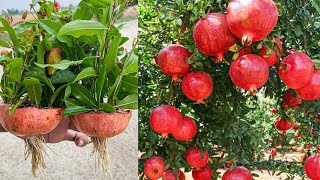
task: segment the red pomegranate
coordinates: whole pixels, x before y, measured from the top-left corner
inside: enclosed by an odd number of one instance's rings
[[[320,99],[320,70],[315,70],[312,76],[311,82],[305,86],[301,88],[297,89],[296,88],[297,95],[298,93],[300,97],[305,100],[315,100]]]
[[[265,47],[261,48],[260,55],[267,63],[270,66],[272,66],[278,62],[280,57],[282,57],[282,54],[281,53],[283,50],[282,44],[279,38],[274,38],[274,40],[279,47],[280,48],[280,52],[277,48],[277,52],[276,53],[272,50],[271,49],[271,53],[268,57],[266,54],[267,54],[267,49]]]
[[[309,157],[308,157],[304,164],[304,169],[307,176],[308,177],[313,180],[320,180],[320,155],[314,155]]]
[[[284,58],[282,62],[280,64],[278,72],[279,75],[281,80],[289,87],[293,89],[298,89],[303,87],[310,83],[311,81],[314,70],[314,65],[310,57],[303,53],[299,52],[296,52]]]
[[[296,125],[293,125],[292,129],[296,131],[299,130],[300,126],[295,124]]]
[[[165,165],[166,165],[162,157],[157,156],[153,156],[146,161],[144,165],[144,174],[149,178],[152,180],[155,180],[161,178],[164,173],[165,169]]]
[[[193,35],[196,45],[200,52],[208,56],[216,56],[216,59],[214,59],[214,62],[219,63],[225,61],[223,57],[224,53],[228,51],[230,47],[236,43],[236,39],[234,35],[230,31],[227,22],[225,14],[213,13],[208,13],[205,18],[201,18],[196,24],[193,31]]]
[[[222,177],[222,180],[253,180],[253,178],[251,172],[246,168],[242,166],[237,166],[232,170],[228,169],[224,174]]]
[[[244,1],[236,0],[231,0],[229,4],[227,9],[227,13],[226,17],[228,22],[229,27],[232,33],[239,38],[242,39],[242,45],[249,45],[253,42],[262,40],[269,35],[277,23],[278,17],[278,12],[277,8],[275,4],[272,0],[248,0]]]
[[[209,159],[209,155],[207,150],[203,151],[203,156],[201,156],[201,152],[199,151],[202,151],[200,147],[190,147],[187,152],[184,156],[184,157],[186,161],[191,167],[196,168],[200,168],[206,166]]]
[[[275,128],[284,133],[288,130],[292,128],[293,124],[293,122],[289,121],[287,121],[287,120],[280,117],[278,117],[275,121]]]
[[[270,155],[275,156],[277,155],[277,149],[275,148],[270,150]]]
[[[151,113],[150,118],[150,125],[153,130],[158,133],[159,133],[165,138],[171,133],[175,131],[176,131],[177,128],[181,126],[182,122],[182,116],[179,110],[176,108],[172,106],[166,105],[161,105],[153,110]]]
[[[186,97],[192,100],[196,101],[196,104],[203,104],[204,102],[203,100],[209,97],[211,94],[213,90],[213,82],[210,75],[209,74],[202,71],[195,71],[197,72],[192,72],[188,74],[182,79],[182,83],[181,84],[182,90]]]
[[[193,55],[189,51],[182,46],[180,45],[169,45],[161,50],[156,60],[156,61],[163,73],[168,74],[166,75],[172,76],[172,81],[177,81],[179,76],[182,76],[190,72],[191,65],[187,63],[187,58],[191,57]]]
[[[193,169],[192,172],[192,176],[194,179],[195,180],[210,180],[212,176],[212,172],[211,168],[207,165],[206,166],[199,169]]]
[[[2,55],[9,56],[10,52],[8,50],[4,49],[0,52],[1,57]]]
[[[185,180],[185,174],[180,170],[178,170],[178,173],[174,174],[173,170],[171,169],[166,171],[165,172],[162,177],[162,180]]]
[[[236,60],[231,63],[229,74],[233,82],[237,87],[245,89],[249,91],[249,93],[253,93],[267,82],[269,75],[269,71],[267,63],[260,57],[256,55],[250,54],[249,55],[245,55],[237,58]]]
[[[244,55],[251,54],[252,48],[251,44],[250,46],[246,46],[239,48],[238,53],[239,53],[239,57]]]
[[[283,101],[283,106],[286,108],[298,108],[299,106],[302,102],[302,101],[301,97],[294,92],[294,90],[290,89],[289,89],[284,92],[282,97]]]
[[[197,128],[196,124],[193,119],[188,117],[184,117],[182,120],[182,125],[177,128],[176,131],[172,132],[173,137],[177,140],[182,141],[189,141],[195,136],[197,132]]]

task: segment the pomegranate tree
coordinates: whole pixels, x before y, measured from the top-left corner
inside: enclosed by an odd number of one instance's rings
[[[256,55],[250,54],[239,57],[234,61],[232,63],[230,67],[229,73],[230,77],[234,84],[240,88],[242,88],[249,91],[249,93],[253,93],[258,90],[257,89],[261,87],[267,82],[269,75],[269,71],[267,63],[260,57]]]
[[[304,163],[304,170],[306,174],[310,179],[315,180],[319,180],[320,178],[320,155],[314,155],[309,157],[308,157],[306,161]]]
[[[219,63],[225,61],[224,57],[224,53],[228,51],[230,47],[236,43],[236,39],[234,35],[230,32],[226,18],[225,14],[213,13],[208,13],[205,17],[200,19],[196,24],[193,31],[193,35],[197,48],[204,54],[208,56],[214,56],[217,58],[212,58],[214,62]]]
[[[210,180],[212,176],[212,172],[211,168],[207,165],[206,166],[199,169],[193,169],[192,172],[192,176],[194,179],[195,180]]]
[[[197,131],[197,126],[193,119],[188,117],[184,117],[182,120],[182,124],[174,131],[172,133],[173,137],[177,140],[182,141],[189,141],[196,135]]]
[[[196,104],[201,104],[205,103],[204,100],[210,96],[213,90],[213,82],[211,77],[208,73],[201,71],[195,71],[197,72],[192,72],[186,75],[182,80],[181,86],[182,90],[186,97],[192,100],[196,101]]]
[[[144,172],[147,177],[153,180],[155,180],[161,178],[165,171],[165,165],[166,165],[162,157],[154,156],[153,156],[146,161],[144,165]]]
[[[235,168],[231,170],[229,169],[223,174],[222,179],[223,180],[237,180],[235,179],[244,180],[253,180],[252,174],[251,173],[248,169],[242,166],[236,166]]]
[[[187,152],[184,156],[184,157],[186,161],[191,167],[196,168],[200,168],[206,166],[208,162],[209,156],[208,152],[209,151],[205,150],[204,151],[199,147],[190,147]],[[204,152],[203,153],[200,152],[202,151]],[[203,155],[201,155],[202,153]]]
[[[277,24],[278,16],[278,10],[275,4],[272,0],[246,0],[248,1],[231,0],[228,6],[227,11],[227,19],[229,27],[232,33],[236,36],[242,40],[242,45],[249,45],[253,42],[262,40],[268,36]]]

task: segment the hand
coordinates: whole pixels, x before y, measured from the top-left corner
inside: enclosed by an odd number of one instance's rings
[[[63,118],[59,124],[54,130],[47,134],[43,135],[47,143],[58,143],[62,141],[74,141],[77,147],[82,147],[86,145],[90,142],[90,138],[86,135],[78,131],[74,126],[72,122],[69,117],[63,117]]]

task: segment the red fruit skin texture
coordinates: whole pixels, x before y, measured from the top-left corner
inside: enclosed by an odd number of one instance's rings
[[[293,95],[294,91],[295,90],[289,89],[284,92],[282,97],[283,101],[283,106],[286,108],[298,108],[301,103],[302,105],[302,100],[300,96],[297,93],[296,96]]]
[[[156,61],[160,68],[162,72],[172,77],[175,82],[177,80],[179,76],[182,76],[190,72],[191,65],[187,63],[187,58],[191,57],[193,55],[188,50],[183,47],[184,46],[173,44],[175,45],[170,45],[161,49],[157,58]]]
[[[226,16],[228,23],[230,31],[237,37],[241,39],[244,45],[250,45],[252,41],[256,42],[262,40],[269,35],[277,23],[278,17],[278,12],[277,8],[275,4],[272,0],[245,0],[247,1],[239,0],[231,0],[227,8],[227,14]]]
[[[281,42],[279,38],[274,38],[275,41],[278,46],[279,46],[280,50],[280,52],[277,48],[277,53],[276,53],[272,50],[271,49],[271,53],[268,58],[266,55],[267,53],[267,49],[265,47],[261,48],[260,55],[267,63],[270,66],[272,66],[278,62],[280,57],[282,56],[281,53],[283,50],[283,48]]]
[[[307,176],[308,177],[313,180],[320,180],[320,155],[314,155],[309,157],[308,157],[304,164],[304,170]]]
[[[182,125],[177,128],[172,134],[175,139],[179,141],[189,141],[196,135],[197,131],[197,126],[193,119],[188,117],[184,117],[182,120]]]
[[[193,31],[193,35],[196,45],[200,52],[208,56],[216,56],[217,58],[216,62],[224,62],[223,54],[228,51],[230,47],[236,43],[236,37],[230,32],[226,18],[225,14],[213,13],[208,13],[205,18],[201,18],[196,24]]]
[[[154,156],[153,156],[146,161],[144,165],[144,173],[149,179],[154,180],[158,179],[162,177],[165,171],[165,165],[166,165],[162,157]]]
[[[246,168],[242,166],[238,166],[236,167],[232,170],[230,172],[230,169],[227,170],[222,177],[222,180],[253,180],[253,178],[251,172]]]
[[[195,71],[197,72],[192,72],[188,74],[182,79],[182,83],[181,84],[182,90],[186,97],[192,100],[197,101],[196,103],[202,103],[204,99],[208,98],[211,94],[213,90],[213,81],[211,77],[208,73],[201,71]]]
[[[162,177],[162,180],[185,180],[185,175],[180,169],[177,174],[174,174],[172,169],[166,171],[165,172]],[[179,178],[178,176],[179,173]]]
[[[316,100],[320,99],[320,70],[315,70],[312,76],[311,81],[309,84],[301,88],[297,89],[296,90],[297,93],[302,99],[307,100]]]
[[[192,171],[192,176],[194,179],[195,180],[210,180],[212,176],[212,172],[211,168],[207,165],[205,167],[198,169],[200,170],[194,169]]]
[[[44,134],[51,132],[61,121],[63,112],[63,108],[41,108],[41,109],[33,107],[29,107],[17,108],[11,116],[9,113],[10,105],[0,105],[0,122],[4,129],[13,134],[17,136],[23,137],[28,136],[32,136]]]
[[[278,72],[280,78],[283,82],[287,86],[292,89],[298,89],[303,87],[309,84],[311,81],[314,70],[314,65],[310,57],[303,53],[299,52],[296,52],[284,58],[279,67]]]
[[[202,158],[200,151],[201,151],[201,148],[197,147],[190,147],[187,152],[184,156],[184,157],[186,161],[191,167],[195,168],[199,168],[203,167],[207,165],[209,159],[209,155],[207,150],[205,150],[203,154],[204,154]]]
[[[71,119],[78,130],[85,134],[86,134],[91,137],[106,138],[110,138],[115,136],[121,133],[125,130],[129,123],[132,115],[132,111],[127,111],[123,112],[112,113],[98,112],[93,112],[83,113],[75,115],[73,115]]]
[[[279,131],[283,131],[284,133],[290,129],[292,128],[293,124],[293,123],[279,117],[279,119],[278,117],[275,121],[275,128],[279,130]]]
[[[150,118],[150,125],[152,129],[156,132],[160,134],[162,134],[163,137],[167,137],[168,134],[170,134],[176,130],[182,123],[182,116],[179,110],[176,108],[172,106],[166,105],[161,105],[153,110],[151,113]]]
[[[250,92],[255,90],[261,87],[267,82],[269,75],[269,71],[267,63],[260,57],[256,55],[250,54],[249,54],[237,58],[236,60],[231,63],[229,74],[233,82],[237,87],[250,91]]]

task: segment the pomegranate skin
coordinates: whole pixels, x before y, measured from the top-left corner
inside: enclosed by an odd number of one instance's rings
[[[230,47],[236,43],[236,37],[230,32],[226,18],[225,14],[213,13],[208,13],[205,18],[201,18],[196,24],[193,31],[193,35],[196,45],[200,52],[208,56],[216,56],[216,60],[213,62],[219,63],[225,61],[223,56],[225,52],[229,51],[229,47]]]
[[[315,70],[312,76],[311,82],[307,85],[301,88],[297,89],[296,90],[297,93],[302,99],[307,100],[315,100],[320,99],[320,70]]]
[[[222,177],[222,180],[253,180],[253,178],[251,172],[246,168],[242,166],[238,166],[236,167],[232,170],[230,172],[230,169],[227,170]]]
[[[261,87],[267,82],[269,75],[269,71],[267,63],[260,57],[256,55],[250,54],[249,54],[237,58],[236,60],[231,63],[229,74],[234,84],[238,87],[249,91],[249,93],[254,93],[257,89]]]
[[[276,129],[278,129],[278,130],[283,132],[284,133],[290,129],[291,129],[294,124],[292,123],[294,122],[288,121],[285,119],[279,117],[275,120],[275,124],[274,124]]]
[[[304,170],[307,176],[308,177],[313,180],[320,180],[320,155],[315,155],[308,157],[305,162],[304,165]]]
[[[191,57],[193,55],[189,51],[182,46],[181,45],[177,45],[173,44],[175,45],[170,45],[164,48],[160,51],[158,56],[156,60],[157,63],[162,72],[170,76],[172,76],[173,81],[177,81],[179,76],[183,76],[188,73],[190,72],[191,65],[187,63],[187,58]]]
[[[165,138],[170,134],[175,131],[182,123],[182,116],[179,110],[176,108],[172,106],[166,105],[161,105],[153,110],[151,113],[150,118],[150,125],[152,129],[156,132],[160,134]]]
[[[254,42],[262,40],[268,36],[276,25],[278,18],[278,12],[277,8],[275,4],[272,0],[248,0],[244,1],[240,0],[231,0],[227,8],[227,13],[226,17],[227,19],[230,31],[238,38],[242,39],[242,44],[247,46]]]
[[[283,82],[287,86],[292,89],[298,89],[303,87],[310,83],[314,70],[314,65],[310,57],[303,53],[299,52],[295,52],[290,55],[284,58],[279,67],[278,72],[280,78]]]
[[[187,152],[184,156],[184,157],[186,161],[191,167],[195,168],[199,168],[203,167],[207,165],[209,159],[209,155],[207,150],[205,150],[202,157],[200,152],[201,150],[201,148],[199,147],[190,147]]]
[[[280,57],[282,57],[282,54],[281,53],[283,50],[282,44],[279,38],[274,38],[275,41],[278,46],[279,46],[280,50],[279,52],[278,48],[276,53],[272,50],[271,49],[271,53],[268,58],[266,55],[268,53],[266,52],[267,50],[265,47],[261,48],[260,55],[267,63],[269,66],[273,66],[274,65],[278,62]]]
[[[78,130],[85,134],[86,134],[91,137],[106,138],[110,138],[115,136],[121,133],[125,130],[129,123],[132,115],[132,111],[127,111],[114,113],[96,112],[80,113],[82,114],[73,115],[71,119]]]
[[[165,169],[165,165],[166,165],[162,157],[157,156],[153,156],[146,161],[144,165],[144,174],[149,178],[152,180],[155,180],[161,178],[163,176]]]
[[[169,170],[165,171],[165,172],[162,177],[162,180],[185,180],[185,174],[180,170],[179,169],[177,174],[174,174],[172,169]],[[178,176],[179,173],[179,178]]]
[[[182,125],[177,128],[172,134],[175,139],[179,141],[189,141],[195,136],[197,132],[197,128],[196,124],[193,119],[188,117],[184,117],[182,120]]]
[[[63,108],[43,108],[27,107],[17,108],[11,116],[9,113],[10,105],[6,104],[2,104],[4,105],[0,105],[0,122],[4,129],[13,134],[20,137],[40,135],[48,133],[52,131],[61,121],[63,112]]]
[[[198,170],[197,169],[193,169],[192,172],[192,176],[194,179],[195,180],[210,180],[212,176],[212,172],[211,168],[207,165],[206,166]]]
[[[292,109],[298,108],[301,103],[302,105],[302,100],[300,96],[297,94],[296,93],[296,98],[293,94],[294,90],[290,89],[289,89],[284,92],[282,97],[283,101],[283,106],[286,108],[294,108]]]
[[[196,104],[200,104],[204,103],[203,100],[207,98],[212,94],[213,88],[213,82],[211,77],[208,73],[201,71],[195,71],[197,72],[192,72],[188,74],[182,79],[182,83],[181,84],[182,90],[185,96],[190,99],[196,101]]]

